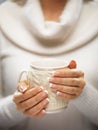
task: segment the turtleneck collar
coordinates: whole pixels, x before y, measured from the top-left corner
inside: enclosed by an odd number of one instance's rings
[[[49,21],[45,21],[43,13],[40,2],[39,0],[28,0],[28,2],[22,7],[21,7],[14,3],[9,1],[4,3],[0,8],[0,26],[2,31],[9,40],[15,45],[19,48],[31,53],[34,53],[42,55],[58,55],[60,54],[69,52],[82,46],[89,42],[92,39],[98,34],[98,16],[98,5],[93,3],[87,3],[83,4],[83,0],[68,0],[66,5],[60,17],[60,22]]]
[[[27,21],[29,24],[28,23],[31,32],[37,36],[35,37],[38,37],[44,40],[44,39],[50,41],[48,40],[52,41],[51,40],[57,41],[61,41],[65,40],[66,37],[70,34],[72,30],[75,26],[76,23],[79,18],[81,12],[82,6],[82,0],[68,0],[67,4],[66,4],[62,13],[60,17],[59,16],[60,21],[59,22],[49,21],[45,21],[45,20],[42,9],[41,4],[39,0],[33,0],[32,2],[30,1],[25,5],[23,9],[25,13]]]

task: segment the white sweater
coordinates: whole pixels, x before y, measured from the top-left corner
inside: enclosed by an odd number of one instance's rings
[[[0,57],[1,57],[0,64],[1,69],[0,72],[1,77],[0,84],[0,90],[2,97],[0,100],[0,126],[1,130],[5,129],[22,130],[96,130],[98,126],[98,75],[97,77],[98,71],[98,62],[97,58],[98,52],[98,3],[89,1],[77,0],[68,0],[67,4],[64,9],[60,18],[60,22],[46,21],[45,22],[44,17],[39,0],[28,0],[26,4],[22,6],[18,5],[10,0],[0,5]],[[68,108],[63,111],[59,113],[53,114],[48,114],[44,117],[39,119],[29,118],[23,115],[18,111],[16,110],[15,105],[12,100],[13,95],[16,89],[18,77],[21,71],[29,68],[30,63],[34,60],[39,59],[48,58],[53,58],[64,59],[69,61],[72,59],[76,60],[78,64],[78,68],[84,71],[85,75],[85,78],[87,82],[83,92],[77,100],[70,101]]]

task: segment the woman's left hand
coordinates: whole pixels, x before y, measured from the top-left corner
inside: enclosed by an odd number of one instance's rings
[[[73,69],[66,68],[62,69],[61,69],[54,72],[52,77],[50,78],[49,79],[50,84],[51,82],[50,87],[57,92],[57,95],[65,99],[74,99],[78,97],[82,92],[85,85],[84,77],[84,73],[82,71],[75,69],[77,68]]]

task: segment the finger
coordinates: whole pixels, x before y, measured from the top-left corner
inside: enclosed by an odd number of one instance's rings
[[[78,95],[73,95],[60,92],[57,92],[57,95],[64,99],[68,100],[77,98]]]
[[[46,99],[44,100],[38,104],[34,107],[30,109],[23,112],[23,114],[33,117],[37,115],[39,113],[41,113],[39,112],[46,108],[49,102],[50,101]]]
[[[30,84],[27,80],[22,80],[24,81],[21,81],[18,83],[17,90],[22,93],[24,93],[28,90],[35,87],[38,87],[37,84],[33,83],[34,84]]]
[[[29,85],[27,81],[25,80],[23,81],[21,81],[18,83],[17,90],[22,93],[26,92],[29,88]]]
[[[57,77],[53,78],[54,77],[50,78],[49,77],[49,82],[55,84],[69,86],[75,86],[83,88],[85,86],[85,82],[84,79],[80,78],[61,78]]]
[[[63,69],[55,71],[53,74],[54,77],[58,77],[67,78],[73,78],[71,77],[75,78],[84,77],[84,73],[80,70],[74,69],[63,68]]]
[[[77,94],[81,93],[82,89],[83,88],[78,87],[74,87],[61,85],[51,84],[51,88],[57,91],[58,91],[69,94],[73,94],[77,95]]]
[[[13,98],[13,100],[15,103],[19,103],[34,96],[43,90],[42,89],[41,87],[34,87],[36,88],[32,88],[28,90],[23,94],[18,92],[16,92]]]
[[[39,118],[45,116],[46,112],[45,110],[41,110],[41,111],[33,117],[37,118],[35,117]]]
[[[17,109],[21,111],[25,111],[25,110],[29,109],[34,106],[40,102],[44,99],[48,97],[48,94],[47,93],[43,91],[43,92],[38,93],[37,95],[32,98],[29,99],[24,101],[24,102],[17,104]]]

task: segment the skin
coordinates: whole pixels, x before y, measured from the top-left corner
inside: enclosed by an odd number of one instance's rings
[[[14,95],[13,100],[15,102],[17,110],[21,111],[24,115],[31,117],[37,117],[35,118],[42,117],[45,115],[45,109],[47,106],[49,102],[49,100],[47,100],[48,96],[48,94],[40,87],[42,86],[37,86],[33,88],[30,86],[29,85],[27,81],[20,81],[22,82],[18,83],[18,91],[20,92],[16,92]],[[55,71],[51,78],[50,77],[49,81],[51,85],[51,89],[55,90],[57,93],[57,95],[66,100],[67,99],[73,99],[78,98],[78,97],[82,92],[85,85],[84,76],[84,75],[83,71],[76,69],[76,62],[74,61],[72,62],[70,62],[69,66],[65,68]],[[59,21],[59,16],[60,16],[65,4],[67,0],[61,0],[63,1],[55,0],[41,0],[42,8],[44,13],[45,19],[50,20]],[[29,89],[30,88],[32,89]]]
[[[43,12],[45,20],[54,21],[60,22],[59,21],[59,17],[61,14],[66,4],[67,0],[40,0]]]
[[[13,98],[14,103],[15,102],[17,110],[21,111],[24,115],[32,117],[41,117],[45,115],[45,110],[44,110],[47,106],[49,102],[47,99],[48,95],[41,87],[37,86],[31,89],[29,89],[24,93],[22,93],[16,92]],[[26,84],[25,87],[27,87]]]
[[[57,95],[63,98],[64,99],[74,99],[78,97],[82,92],[85,85],[84,77],[84,73],[81,71],[76,69],[72,69],[66,68],[67,69],[63,69],[55,72],[53,76],[49,79],[49,81],[51,84],[51,88],[57,91]]]
[[[55,71],[52,76],[49,80],[51,89],[55,90],[57,93],[57,95],[66,100],[66,99],[70,99],[69,100],[77,98],[82,92],[85,85],[84,77],[84,73],[80,70],[76,69],[76,62],[72,60],[68,66],[68,67],[60,69]],[[41,87],[36,85],[33,89],[32,86],[29,86],[29,83],[25,80],[18,83],[18,91],[20,92],[16,92],[14,95],[13,100],[15,102],[17,110],[21,111],[24,115],[32,117],[41,117],[45,115],[45,109],[47,106],[49,102],[50,101],[46,99],[48,98],[48,93],[44,91]]]

